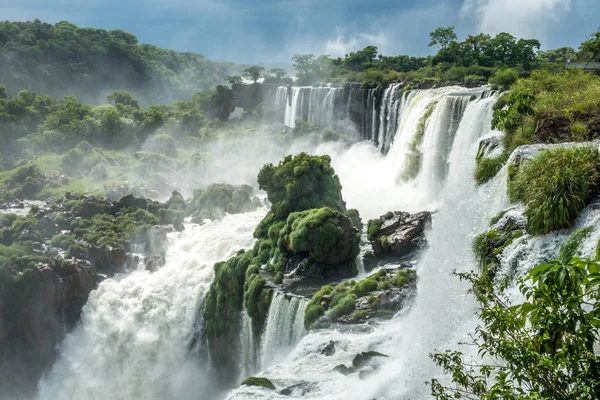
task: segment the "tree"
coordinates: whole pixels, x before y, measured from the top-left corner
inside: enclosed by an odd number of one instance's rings
[[[241,76],[226,76],[225,79],[227,82],[233,86],[235,85],[239,85],[243,83],[243,80]]]
[[[524,127],[523,120],[526,116],[532,116],[536,113],[533,107],[533,103],[535,100],[535,95],[525,92],[512,92],[508,97],[506,104],[507,107],[502,109],[498,109],[494,111],[492,121],[492,129],[499,129],[512,134],[519,126],[523,131]]]
[[[261,66],[252,66],[250,67],[245,69],[244,72],[244,76],[245,76],[250,79],[255,83],[261,78],[263,73],[265,70],[265,68]]]
[[[9,97],[7,92],[6,89],[5,85],[1,84],[0,85],[0,99],[5,99]]]
[[[430,33],[431,40],[428,47],[436,46],[440,49],[446,49],[451,42],[456,41],[457,36],[454,30],[455,28],[453,24],[452,26],[448,27],[439,27],[435,29],[435,31]]]
[[[600,29],[592,34],[593,35],[581,44],[580,49],[583,53],[587,53],[592,61],[600,61]]]
[[[568,262],[556,261],[533,268],[526,277],[519,280],[519,287],[526,301],[512,306],[506,296],[498,294],[506,288],[506,283],[496,288],[490,280],[473,274],[459,274],[460,278],[472,283],[473,291],[480,305],[479,314],[481,323],[472,339],[486,362],[477,362],[458,351],[448,351],[431,355],[434,361],[452,376],[452,385],[446,385],[435,379],[431,380],[432,395],[441,400],[460,399],[505,400],[547,400],[592,399],[600,398],[600,358],[594,354],[594,345],[600,338],[600,262],[591,260],[572,259]]]
[[[119,105],[130,106],[134,108],[139,109],[139,104],[137,100],[132,97],[130,93],[124,90],[112,91],[107,97],[107,100],[113,103],[118,106]]]

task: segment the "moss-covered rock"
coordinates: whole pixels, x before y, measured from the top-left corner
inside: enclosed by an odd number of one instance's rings
[[[331,160],[329,156],[311,156],[305,153],[294,156],[287,156],[276,166],[268,164],[263,167],[258,176],[259,188],[267,191],[269,201],[272,203],[272,211],[277,219],[285,219],[291,212],[303,211],[314,208],[328,207],[343,213],[346,209],[341,194],[341,184],[331,165]]]
[[[432,215],[428,212],[423,212],[415,214],[411,214],[404,212],[389,212],[377,219],[368,221],[367,236],[371,243],[376,256],[382,256],[388,254],[394,254],[400,256],[404,256],[422,247],[425,243],[425,230],[430,224]]]
[[[519,220],[511,215],[504,214],[488,231],[476,236],[473,242],[473,251],[478,262],[480,269],[482,275],[490,279],[494,279],[497,273],[501,263],[501,256],[505,249],[517,239],[525,234],[524,227],[524,221]]]
[[[257,386],[272,390],[275,390],[275,386],[273,384],[269,379],[262,377],[249,377],[242,382],[241,385],[252,386]]]
[[[311,259],[318,263],[329,265],[334,265],[352,261],[359,253],[360,234],[353,226],[351,220],[340,213],[330,208],[322,208],[292,213],[288,217],[285,225],[279,233],[279,239],[282,246],[288,254],[307,253]]]
[[[305,328],[310,330],[323,315],[330,322],[353,323],[360,323],[372,317],[396,311],[401,308],[407,296],[413,293],[416,286],[416,272],[412,269],[387,270],[383,269],[360,281],[346,281],[334,287],[327,285],[322,287],[312,298],[306,307],[305,316]]]
[[[258,208],[256,202],[252,201],[253,191],[252,187],[245,185],[236,186],[227,184],[213,184],[204,189],[194,191],[190,206],[190,213],[192,214],[193,222],[200,222],[204,219],[214,219],[223,217],[225,213],[233,214],[254,211]]]

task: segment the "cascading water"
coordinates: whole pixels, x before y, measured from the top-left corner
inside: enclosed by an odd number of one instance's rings
[[[428,234],[429,247],[417,264],[418,281],[417,295],[412,305],[387,322],[383,322],[371,329],[313,330],[289,353],[284,361],[261,372],[279,388],[306,382],[313,383],[308,393],[290,396],[294,398],[334,399],[396,399],[400,398],[429,399],[429,389],[424,382],[439,375],[439,371],[430,359],[428,354],[438,349],[454,348],[457,342],[465,339],[475,326],[475,301],[467,292],[467,286],[451,275],[452,270],[466,271],[476,268],[471,251],[471,242],[474,235],[486,227],[490,217],[501,210],[488,207],[489,200],[499,196],[493,191],[500,187],[493,181],[477,189],[471,175],[474,168],[479,138],[490,133],[491,109],[496,97],[481,97],[467,104],[453,139],[448,157],[448,174],[438,195],[439,210],[434,216],[432,229]],[[389,157],[401,156],[398,145],[402,143],[398,135],[413,133],[420,118],[431,101],[438,101],[439,113],[452,104],[444,105],[445,98],[457,91],[453,88],[418,92],[407,96],[396,138],[387,157],[368,152],[366,147],[358,146],[349,159],[355,159],[360,151],[377,165],[381,173],[387,172],[387,178],[377,177],[381,182],[394,183],[395,170],[389,168],[395,164]],[[359,379],[356,373],[345,376],[333,370],[340,363],[348,364],[356,354],[369,350],[379,351],[390,356],[373,375]],[[344,168],[345,158],[343,155],[334,166],[344,186],[344,196],[352,207],[357,205],[362,214],[364,203],[354,198],[354,189],[348,191],[348,186],[361,185],[361,177],[354,181],[345,179],[348,167]],[[260,388],[243,387],[230,393],[229,399],[279,398],[277,394]],[[414,204],[416,199],[430,196],[399,196],[395,198],[395,210],[423,207],[428,203]],[[337,344],[335,355],[328,357],[321,354],[321,350],[332,341]],[[427,185],[403,185],[402,190],[427,191]],[[440,135],[452,133],[450,126],[435,128],[429,128]],[[453,118],[443,118],[440,114],[439,126],[444,119],[449,126]],[[436,149],[432,147],[423,147],[423,154]],[[389,210],[384,204],[377,212],[382,213]],[[320,151],[332,151],[332,147],[325,146]],[[463,94],[471,93],[462,89]]]
[[[267,211],[261,208],[256,212],[227,216],[220,222],[210,222],[200,226],[187,224],[185,232],[169,234],[170,245],[166,257],[166,264],[156,272],[136,271],[120,279],[106,279],[90,296],[77,329],[66,338],[62,346],[59,359],[47,376],[40,383],[40,400],[73,399],[83,400],[106,399],[198,399],[199,393],[210,393],[212,382],[207,367],[188,351],[194,332],[196,318],[202,299],[213,279],[213,264],[229,257],[241,248],[250,248],[254,241],[252,233]]]
[[[308,301],[303,298],[295,296],[287,296],[281,292],[275,291],[270,307],[267,321],[262,338],[261,349],[261,367],[265,368],[279,361],[288,354],[291,349],[306,333],[304,325],[304,315]]]
[[[304,382],[311,382],[311,390],[304,395],[292,393],[291,398],[341,399],[360,398],[427,398],[428,390],[422,383],[439,373],[427,355],[437,348],[449,348],[468,333],[475,323],[473,298],[465,294],[467,288],[449,274],[452,269],[468,270],[475,267],[470,250],[472,237],[484,229],[490,216],[501,209],[502,201],[495,201],[496,207],[488,206],[492,199],[505,199],[495,191],[504,189],[497,178],[478,189],[471,178],[479,138],[490,134],[491,107],[496,98],[481,91],[452,88],[405,92],[393,87],[386,98],[383,117],[379,113],[374,90],[352,89],[360,100],[346,99],[340,89],[322,88],[316,104],[328,106],[343,99],[343,113],[361,103],[372,138],[380,141],[379,148],[363,141],[348,148],[339,143],[323,144],[314,153],[331,154],[333,166],[340,178],[348,208],[358,208],[364,221],[392,210],[415,211],[438,209],[428,236],[429,248],[417,265],[419,281],[415,302],[391,320],[375,326],[312,331],[307,336],[303,326],[306,300],[275,292],[260,342],[254,335],[249,317],[243,315],[239,329],[244,362],[242,374],[249,375],[262,371],[280,388]],[[212,379],[209,369],[189,352],[189,344],[194,334],[197,311],[213,276],[212,265],[253,244],[252,233],[266,211],[229,216],[219,222],[189,228],[183,233],[172,233],[165,266],[154,272],[138,271],[117,280],[106,280],[90,297],[79,326],[63,343],[60,358],[47,377],[40,382],[40,399],[157,399],[219,397],[210,390]],[[381,351],[391,357],[375,374],[361,382],[356,374],[345,376],[333,371],[336,365],[350,363],[354,355],[365,350]],[[278,88],[276,102],[286,106],[286,123],[318,110],[308,104],[313,88]],[[422,156],[419,174],[411,182],[398,181],[420,121],[428,107],[433,107],[419,150]],[[276,393],[253,387],[243,387],[231,393],[229,397],[239,399],[278,397]],[[336,353],[328,358],[320,351],[332,341],[336,343]],[[338,116],[318,111],[324,121]]]

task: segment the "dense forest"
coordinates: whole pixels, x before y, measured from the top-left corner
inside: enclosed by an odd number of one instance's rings
[[[209,60],[198,54],[177,52],[139,43],[134,35],[119,29],[106,30],[80,27],[65,21],[53,25],[36,20],[29,22],[0,22],[0,80],[11,94],[16,95],[18,91],[26,89],[55,98],[73,94],[83,101],[94,104],[102,103],[106,95],[113,90],[129,90],[144,104],[162,103],[188,99],[199,90],[208,89],[224,81],[225,76],[241,71],[241,67],[232,63],[220,63]]]

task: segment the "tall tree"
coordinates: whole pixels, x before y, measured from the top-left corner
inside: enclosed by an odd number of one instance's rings
[[[429,46],[436,46],[440,49],[446,49],[450,43],[457,40],[457,36],[455,32],[455,28],[453,24],[452,26],[448,27],[439,27],[430,33],[431,42],[430,40]]]
[[[265,70],[265,68],[261,66],[252,66],[250,67],[245,69],[244,72],[244,76],[250,79],[255,83],[261,78],[263,73]]]

